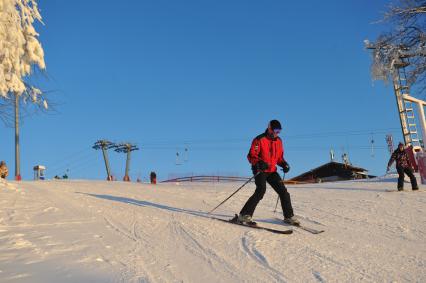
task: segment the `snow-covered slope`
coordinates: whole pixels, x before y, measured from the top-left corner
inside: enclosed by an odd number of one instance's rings
[[[293,235],[278,235],[209,219],[205,213],[222,201],[238,187],[240,183],[220,184],[193,183],[158,185],[116,182],[76,181],[14,182],[0,183],[0,282],[285,282],[426,282],[426,191],[410,192],[408,182],[404,193],[389,193],[384,190],[396,188],[395,179],[382,178],[368,182],[363,181],[289,186],[295,211],[305,225],[327,230],[323,234],[313,235],[294,227]],[[280,226],[275,219],[281,215],[273,212],[277,195],[269,188],[253,216],[263,226],[286,229],[290,227]],[[213,213],[217,216],[227,218],[238,212],[255,187],[251,183]]]

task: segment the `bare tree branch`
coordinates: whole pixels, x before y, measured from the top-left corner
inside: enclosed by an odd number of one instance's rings
[[[393,26],[393,30],[387,33],[380,35],[375,42],[371,43],[369,41],[365,41],[366,48],[374,51],[372,53],[373,59],[371,67],[372,78],[375,80],[383,80],[386,82],[390,79],[395,66],[399,66],[402,57],[409,64],[405,66],[408,84],[417,86],[417,91],[422,92],[426,90],[426,1],[422,0],[399,0],[398,6],[390,6],[388,10],[384,15],[384,21],[390,22]]]

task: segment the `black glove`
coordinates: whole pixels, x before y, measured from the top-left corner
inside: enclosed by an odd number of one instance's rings
[[[285,173],[288,173],[290,171],[290,167],[288,163],[285,161],[279,165],[283,168],[283,172]]]
[[[255,175],[259,172],[261,172],[269,168],[269,164],[261,160],[261,161],[258,162],[254,165],[252,167],[253,174]]]
[[[262,160],[261,160],[257,162],[256,165],[255,164],[257,170],[259,171],[263,171],[269,168],[269,164],[265,162]]]

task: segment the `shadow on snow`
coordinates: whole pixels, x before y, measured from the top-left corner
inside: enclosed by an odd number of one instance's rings
[[[166,210],[171,212],[175,212],[187,214],[195,216],[207,218],[211,219],[213,217],[226,217],[230,218],[232,216],[221,214],[208,214],[207,212],[191,210],[179,208],[174,207],[155,203],[147,201],[138,200],[130,198],[116,196],[108,195],[91,194],[89,193],[76,192],[76,193],[85,195],[97,198],[102,199],[119,202],[129,204],[135,205],[143,207],[153,207],[159,209]]]

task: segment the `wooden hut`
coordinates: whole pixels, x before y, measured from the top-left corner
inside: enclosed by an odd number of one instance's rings
[[[348,164],[332,161],[295,177],[292,178],[288,181],[296,183],[310,183],[329,182],[347,180],[374,178],[375,176],[368,175],[368,170]]]

